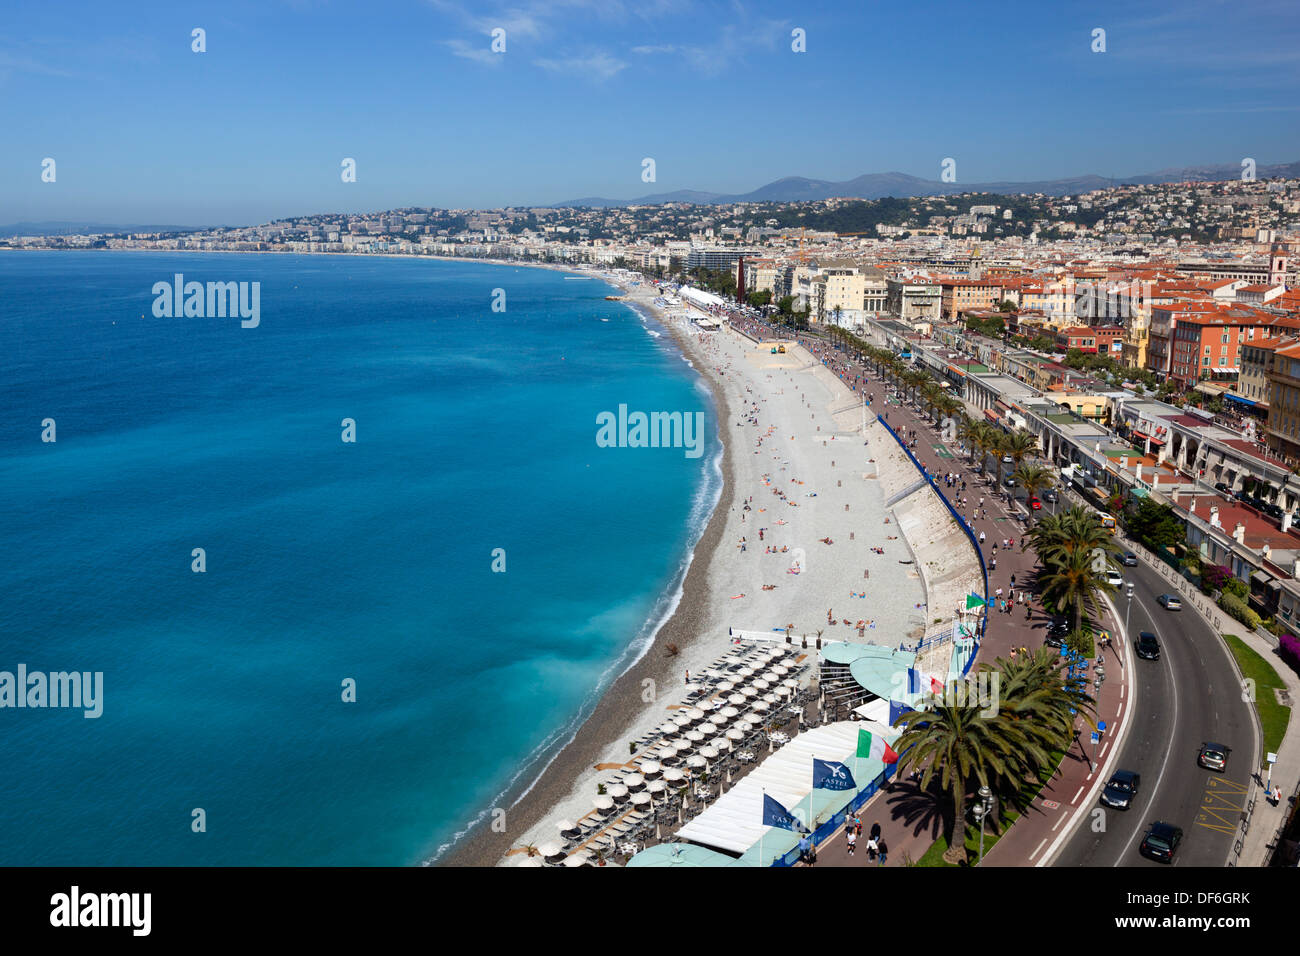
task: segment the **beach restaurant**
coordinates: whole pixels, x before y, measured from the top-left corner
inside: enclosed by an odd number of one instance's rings
[[[901,732],[870,720],[837,722],[806,730],[778,749],[713,804],[678,830],[677,838],[724,855],[729,862],[701,862],[709,859],[690,849],[686,862],[660,845],[635,856],[628,865],[643,866],[702,865],[789,866],[798,861],[800,833],[764,825],[764,794],[778,801],[796,817],[807,822],[817,844],[843,826],[846,817],[867,802],[893,774],[895,765],[882,763],[881,759],[857,756],[860,730],[882,735],[892,745]],[[848,767],[855,785],[845,790],[813,789],[813,759],[842,763]]]

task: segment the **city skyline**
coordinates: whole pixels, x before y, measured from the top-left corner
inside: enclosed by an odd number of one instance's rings
[[[12,37],[0,38],[0,79],[9,144],[0,163],[4,222],[64,220],[202,225],[252,223],[329,211],[360,212],[407,207],[478,208],[549,205],[591,195],[622,199],[689,189],[735,194],[790,175],[839,181],[889,170],[937,181],[945,158],[955,160],[955,185],[1091,176],[1114,177],[1251,158],[1264,165],[1300,158],[1300,133],[1293,126],[1297,33],[1278,4],[1194,4],[1173,14],[1136,17],[1119,6],[1043,10],[1019,3],[991,13],[938,3],[927,16],[830,4],[811,11],[773,3],[589,3],[468,5],[437,1],[386,6],[376,15],[310,4],[145,10],[128,21],[83,4],[71,16],[26,9],[11,16]],[[342,182],[341,162],[356,160],[356,182]],[[56,162],[55,181],[41,180],[46,158]],[[495,29],[504,30],[505,52],[492,53]],[[195,28],[204,30],[204,53],[193,52]],[[655,180],[642,180],[646,158],[654,159]]]

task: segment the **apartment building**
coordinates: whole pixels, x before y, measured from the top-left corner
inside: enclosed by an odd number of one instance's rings
[[[1269,406],[1268,419],[1265,428],[1268,446],[1281,457],[1288,461],[1300,460],[1300,342],[1275,349],[1273,353],[1273,363],[1267,374],[1269,384],[1268,399]]]

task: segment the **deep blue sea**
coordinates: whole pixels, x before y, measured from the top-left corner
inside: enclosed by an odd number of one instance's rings
[[[513,782],[536,775],[538,753],[569,736],[599,689],[625,667],[672,604],[689,552],[718,494],[716,416],[703,383],[655,323],[604,297],[612,287],[543,270],[479,264],[338,256],[0,252],[0,671],[103,671],[103,716],[89,720],[78,710],[0,708],[0,865],[412,865],[432,857]],[[678,449],[597,448],[596,415],[619,408],[706,413],[707,449],[694,460]],[[260,326],[245,330],[237,318],[155,318],[153,285],[179,272],[188,280],[260,282]],[[42,442],[42,420],[54,419],[57,441]],[[206,572],[192,571],[193,549],[205,549]],[[505,289],[505,312],[492,312],[493,289]],[[505,549],[506,572],[492,572],[495,548]],[[355,443],[341,441],[346,418],[356,421]],[[344,680],[355,680],[356,702],[342,701]],[[206,832],[193,832],[193,810],[204,811]]]

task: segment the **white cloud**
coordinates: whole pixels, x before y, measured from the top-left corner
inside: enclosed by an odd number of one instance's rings
[[[573,74],[593,77],[599,80],[608,80],[627,67],[627,63],[605,53],[597,53],[586,56],[575,56],[560,58],[541,58],[533,61],[535,65],[551,72]]]
[[[474,46],[462,40],[454,39],[445,42],[446,46],[451,49],[454,55],[487,65],[495,66],[500,64],[503,59],[502,54],[492,52],[488,46],[485,39],[483,46]]]

